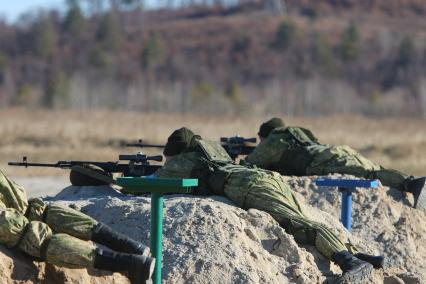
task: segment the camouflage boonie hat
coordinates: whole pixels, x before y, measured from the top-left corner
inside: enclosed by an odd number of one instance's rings
[[[163,154],[167,156],[172,156],[177,155],[193,147],[194,142],[194,138],[200,138],[200,136],[196,135],[189,129],[185,127],[182,127],[182,128],[175,130],[169,137],[166,144],[164,149]]]
[[[284,127],[285,125],[282,119],[280,118],[275,117],[265,122],[261,125],[258,133],[259,137],[265,138],[276,128],[280,127]]]

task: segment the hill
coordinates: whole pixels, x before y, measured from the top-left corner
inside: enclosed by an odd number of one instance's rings
[[[166,8],[144,12],[139,9],[119,9],[103,10],[86,17],[79,5],[70,6],[64,17],[53,11],[29,16],[16,25],[0,24],[0,105],[15,105],[82,108],[105,107],[155,111],[213,113],[250,112],[263,113],[277,112],[289,115],[307,114],[311,115],[339,112],[355,112],[373,115],[423,116],[426,112],[426,85],[424,76],[426,57],[425,1],[349,1],[277,1],[262,1],[243,1],[238,5],[227,5],[225,0],[222,5],[192,5],[179,8]]]

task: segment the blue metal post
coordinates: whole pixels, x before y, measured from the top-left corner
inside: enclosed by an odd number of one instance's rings
[[[379,184],[378,180],[349,179],[342,179],[324,178],[320,178],[314,181],[317,186],[337,186],[342,193],[341,221],[345,227],[350,231],[352,227],[352,192],[354,192],[356,188],[377,188]]]
[[[347,188],[339,188],[342,193],[342,200],[341,217],[341,221],[344,226],[347,230],[351,231],[352,226],[352,222],[351,218],[352,214],[352,190]]]
[[[152,255],[156,258],[156,263],[154,273],[152,279],[154,284],[161,284],[162,274],[162,233],[163,213],[163,209],[164,199],[162,193],[151,192],[151,213],[150,236],[150,247]]]

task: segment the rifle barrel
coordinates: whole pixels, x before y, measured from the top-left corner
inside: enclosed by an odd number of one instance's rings
[[[235,137],[222,137],[220,138],[220,142],[230,144],[240,144],[251,143],[255,143],[257,142],[257,138],[253,137],[254,138],[246,138],[238,136],[233,136]]]
[[[143,147],[148,148],[148,147],[151,148],[164,148],[165,146],[166,145],[152,144],[135,143],[128,143],[130,144],[125,144],[126,147],[136,147],[145,148]]]
[[[246,142],[249,143],[256,143],[257,142],[257,138],[253,137],[254,138],[248,138],[244,141]]]
[[[147,164],[137,165],[132,166],[128,163],[111,162],[83,161],[59,161],[56,163],[28,163],[25,159],[21,162],[8,162],[8,165],[12,166],[35,167],[52,167],[65,169],[69,169],[75,166],[80,165],[91,164],[97,166],[110,173],[121,173],[125,176],[145,175],[149,175],[153,173],[161,167],[161,165],[151,165]],[[161,156],[154,156],[154,158],[158,158]]]
[[[18,166],[33,167],[31,166],[40,167],[59,167],[61,166],[57,163],[36,163],[18,162],[8,162],[8,165],[13,166]]]
[[[162,162],[163,160],[163,156],[161,155],[158,155],[154,156],[148,156],[147,158],[148,160]]]
[[[138,160],[138,156],[134,154],[123,154],[119,155],[119,160],[122,161],[127,160],[125,161]],[[141,160],[144,158],[140,158]],[[143,160],[146,160],[146,156],[145,159]]]

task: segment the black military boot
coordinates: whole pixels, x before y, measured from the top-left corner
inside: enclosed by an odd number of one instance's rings
[[[360,283],[368,281],[372,275],[373,266],[370,264],[357,258],[351,254],[347,251],[343,251],[332,254],[332,260],[340,267],[343,272],[339,278],[335,280],[334,284],[345,284]]]
[[[130,238],[123,234],[117,232],[108,226],[99,222],[93,229],[92,234],[91,241],[104,245],[116,251],[127,253],[135,254],[139,254],[145,256],[150,256],[150,249],[143,244]]]
[[[383,268],[384,266],[385,260],[384,256],[376,256],[362,253],[358,253],[354,255],[357,258],[361,260],[369,263],[373,265],[374,268],[379,269]]]
[[[140,255],[123,253],[116,252],[108,249],[103,249],[97,248],[95,252],[94,264],[94,268],[104,270],[115,272],[127,272],[128,276],[132,283],[146,283],[151,277],[155,268],[155,258]]]
[[[410,178],[406,180],[405,184],[405,188],[407,192],[411,192],[413,194],[414,198],[414,208],[421,209],[422,209],[426,208],[426,177],[422,177],[418,178]]]

